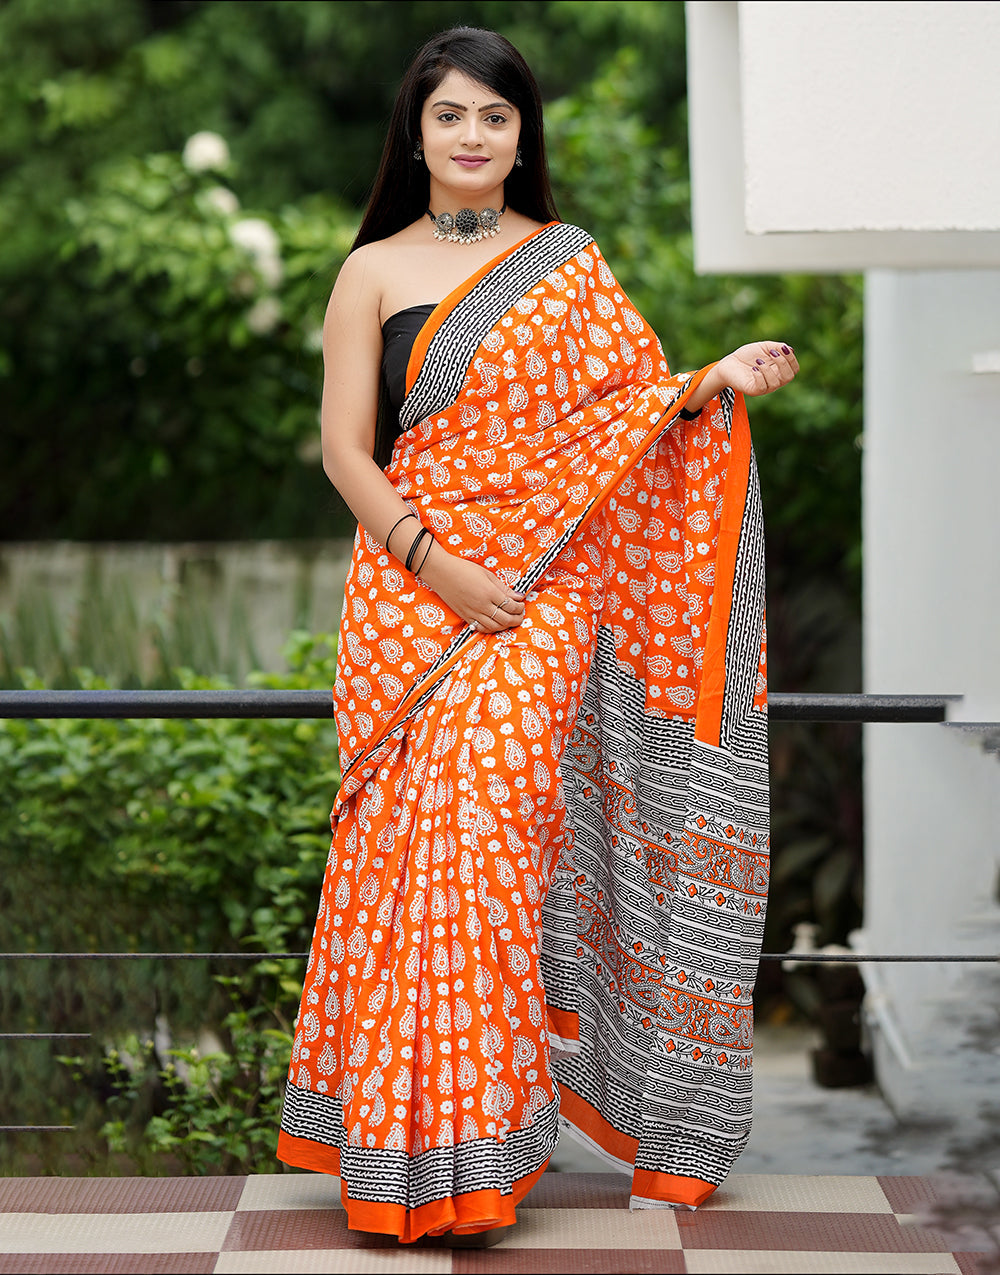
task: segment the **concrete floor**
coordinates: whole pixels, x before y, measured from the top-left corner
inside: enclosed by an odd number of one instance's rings
[[[815,1033],[808,1027],[789,1026],[756,1028],[754,1065],[755,1115],[750,1143],[735,1167],[739,1174],[835,1175],[927,1175],[958,1168],[951,1155],[958,1131],[941,1120],[919,1125],[903,1125],[896,1119],[875,1085],[840,1089],[825,1089],[813,1082],[809,1050],[815,1045]],[[564,1135],[551,1162],[553,1169],[566,1172],[607,1172],[607,1164]]]

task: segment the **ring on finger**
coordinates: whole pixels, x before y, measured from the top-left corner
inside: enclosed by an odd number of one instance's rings
[[[501,608],[501,604],[496,604],[490,617],[491,621],[495,619],[497,613]]]

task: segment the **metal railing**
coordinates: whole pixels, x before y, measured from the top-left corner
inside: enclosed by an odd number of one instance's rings
[[[0,690],[0,719],[138,719],[142,718],[327,719],[334,717],[331,692],[312,690],[235,689],[231,690]],[[946,723],[949,705],[961,702],[961,695],[905,695],[772,693],[768,703],[769,720],[779,722]],[[225,960],[230,961],[305,960],[308,952],[48,952],[0,952],[1,961]],[[827,953],[825,952],[762,953],[761,962],[840,963],[1000,963],[1000,955]],[[92,1038],[92,1033],[37,1033],[0,1033],[0,1040],[83,1040]],[[1000,727],[990,723],[947,723],[958,729],[977,732],[991,751],[996,751]],[[0,1132],[50,1132],[74,1130],[73,1125],[0,1125]]]
[[[0,718],[105,718],[333,718],[332,693],[322,690],[235,689],[231,690],[0,690]],[[948,704],[960,702],[961,695],[904,695],[772,693],[769,697],[769,719],[775,721],[822,722],[891,722],[902,723],[945,722]]]

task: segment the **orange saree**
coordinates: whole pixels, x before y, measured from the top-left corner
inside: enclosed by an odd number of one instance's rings
[[[333,835],[288,1075],[277,1155],[292,1165],[339,1175],[350,1226],[402,1238],[507,1225],[566,1128],[633,1176],[633,1206],[699,1205],[724,1178],[749,1136],[753,986],[763,923],[768,861],[763,559],[759,494],[743,402],[727,393],[687,421],[677,414],[704,372],[671,376],[656,337],[623,294],[589,235],[553,222],[484,268],[435,309],[412,349],[398,441],[386,475],[447,550],[477,560],[529,596],[522,625],[490,636],[476,633],[360,529],[345,593],[334,694],[343,779],[331,820]]]

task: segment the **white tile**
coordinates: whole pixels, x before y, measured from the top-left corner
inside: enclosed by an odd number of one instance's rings
[[[892,1207],[874,1176],[826,1175],[822,1176],[734,1174],[730,1176],[701,1207],[703,1211],[730,1210],[745,1211],[860,1213],[892,1213]]]
[[[47,1214],[13,1213],[4,1215],[2,1231],[0,1235],[0,1251],[27,1253],[133,1253],[214,1252],[222,1246],[234,1213],[214,1212],[120,1214]]]
[[[214,1269],[217,1275],[343,1275],[362,1273],[368,1275],[448,1275],[452,1270],[452,1254],[447,1251],[441,1252],[402,1248],[398,1251],[370,1250],[304,1250],[229,1252],[221,1253]]]
[[[290,1173],[272,1175],[264,1174],[248,1177],[237,1207],[238,1211],[273,1209],[341,1209],[340,1177],[320,1173]]]
[[[629,1212],[625,1209],[537,1209],[517,1207],[518,1223],[508,1237],[503,1240],[497,1251],[510,1248],[629,1249],[681,1249],[681,1244],[674,1211],[667,1209]]]
[[[684,1254],[688,1275],[960,1275],[960,1269],[950,1253],[817,1252],[805,1251],[686,1249]]]

